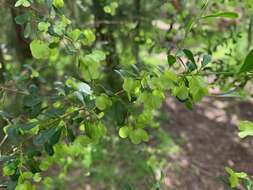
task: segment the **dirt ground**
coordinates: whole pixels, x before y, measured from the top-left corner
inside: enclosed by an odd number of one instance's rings
[[[175,139],[183,139],[184,143],[183,142],[181,153],[170,158],[171,161],[166,172],[165,184],[168,188],[174,190],[223,190],[227,189],[222,181],[224,174],[224,167],[228,166],[238,171],[245,171],[253,175],[253,144],[251,140],[247,139],[242,141],[237,136],[238,131],[236,126],[239,120],[253,120],[253,104],[249,102],[244,102],[225,99],[206,98],[200,103],[195,106],[193,110],[188,110],[185,106],[174,99],[168,98],[164,107],[166,111],[168,110],[169,123],[164,126],[164,128],[173,135]]]

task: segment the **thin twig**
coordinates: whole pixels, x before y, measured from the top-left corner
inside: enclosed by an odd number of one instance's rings
[[[0,143],[0,147],[5,143],[8,137],[8,135],[5,135],[1,142]]]

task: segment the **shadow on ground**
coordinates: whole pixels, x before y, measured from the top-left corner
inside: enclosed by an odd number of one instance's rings
[[[193,110],[189,110],[182,104],[172,98],[168,98],[163,108],[169,116],[169,123],[165,124],[164,128],[173,135],[175,139],[182,139],[184,142],[182,146],[182,150],[180,154],[172,156],[167,170],[165,182],[167,187],[174,190],[221,190],[226,189],[222,181],[221,177],[225,175],[224,170],[224,166],[229,166],[238,171],[245,171],[253,175],[253,151],[253,144],[248,140],[241,141],[237,136],[238,131],[236,126],[240,120],[253,120],[253,104],[248,102],[239,102],[220,99],[216,99],[208,98],[195,106]]]

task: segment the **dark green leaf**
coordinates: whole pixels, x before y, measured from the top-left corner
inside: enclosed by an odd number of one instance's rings
[[[171,55],[168,55],[167,57],[168,63],[171,67],[176,61],[176,60],[175,56]]]
[[[30,21],[30,18],[31,14],[29,13],[25,13],[21,15],[15,17],[15,22],[20,25],[22,25]]]
[[[188,49],[184,49],[183,51],[186,56],[192,63],[196,65],[196,64],[193,53],[189,50]]]
[[[204,55],[202,62],[202,66],[205,66],[211,62],[212,58],[212,56],[210,55]]]
[[[248,72],[252,70],[253,70],[253,50],[251,50],[247,56],[243,64],[240,69],[239,73]]]

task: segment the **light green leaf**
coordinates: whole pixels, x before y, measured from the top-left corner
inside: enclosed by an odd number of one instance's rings
[[[24,7],[30,7],[31,6],[31,2],[30,4],[29,0],[19,0],[15,3],[15,7],[23,6]]]
[[[135,130],[131,130],[129,134],[130,139],[133,144],[139,144],[143,141],[147,142],[149,140],[149,136],[147,132],[143,129],[141,128],[139,128]]]
[[[229,177],[229,181],[232,188],[236,188],[237,187],[239,183],[239,179],[245,179],[247,178],[247,174],[243,172],[234,172],[231,168],[227,167],[225,167],[225,171],[230,175]]]
[[[193,101],[196,102],[201,100],[204,96],[208,94],[208,90],[207,85],[205,82],[204,78],[202,77],[196,76],[192,76],[194,77],[190,77],[189,82],[189,91],[192,96]]]
[[[165,97],[163,92],[158,90],[154,90],[152,93],[148,92],[144,92],[139,96],[138,101],[144,104],[144,107],[149,110],[151,109],[155,109],[159,108],[162,104],[163,101]]]
[[[135,80],[131,78],[125,78],[124,81],[123,85],[123,89],[127,92],[129,100],[131,100],[131,94],[133,94],[137,91],[140,86],[140,85],[139,81]]]
[[[92,139],[90,137],[82,135],[81,135],[79,136],[78,136],[76,140],[73,142],[76,144],[78,144],[84,147],[87,146],[87,145],[92,143]]]
[[[125,127],[121,127],[119,130],[119,136],[122,138],[127,138],[132,130],[132,127],[124,126]]]
[[[6,176],[10,176],[14,174],[15,174],[16,168],[16,166],[12,163],[4,165],[3,170],[3,175]]]
[[[79,29],[76,29],[72,30],[69,34],[70,38],[74,40],[75,41],[77,41],[79,38],[81,34],[81,30]]]
[[[39,59],[45,59],[49,58],[50,54],[50,47],[49,49],[48,44],[40,40],[33,40],[30,45],[31,52],[34,58]]]
[[[243,121],[241,122],[240,122],[239,126],[239,130],[240,130],[239,134],[238,134],[240,138],[244,138],[249,136],[253,136],[253,122],[247,121]]]
[[[225,18],[229,18],[234,19],[239,17],[238,13],[234,12],[219,12],[221,13],[216,13],[208,15],[201,17],[202,19],[213,18],[220,17]]]
[[[94,123],[86,123],[85,126],[85,131],[88,137],[92,139],[92,142],[97,143],[98,143],[99,140],[105,135],[106,131],[107,131],[105,126],[100,122],[96,122]]]
[[[85,79],[88,81],[99,78],[100,74],[99,70],[101,67],[101,62],[106,58],[105,54],[102,51],[96,50],[92,52],[92,53],[85,56],[80,59],[81,65],[81,69]]]
[[[47,32],[50,26],[50,23],[48,22],[40,22],[38,25],[38,29],[43,32]]]
[[[107,95],[103,93],[104,94],[102,94],[96,98],[96,102],[95,100],[96,107],[100,109],[100,110],[104,110],[112,105],[112,101],[110,99]]]
[[[179,98],[179,99],[183,101],[187,99],[188,99],[189,95],[187,87],[186,87],[182,85],[183,86],[175,87],[173,90],[173,96],[175,96]]]
[[[84,30],[83,30],[81,34],[82,44],[85,45],[91,45],[96,39],[96,37],[93,31],[88,29]]]
[[[57,8],[61,8],[64,7],[64,0],[53,0],[53,6]]]

